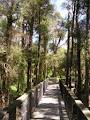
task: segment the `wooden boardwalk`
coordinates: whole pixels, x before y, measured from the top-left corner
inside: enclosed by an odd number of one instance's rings
[[[69,120],[68,115],[67,117],[67,113],[65,107],[64,101],[63,101],[60,93],[59,86],[58,84],[52,84],[54,83],[50,84],[49,84],[46,92],[42,98],[38,106],[33,114],[33,119],[31,120]]]

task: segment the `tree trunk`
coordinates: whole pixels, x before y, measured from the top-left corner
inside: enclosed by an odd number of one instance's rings
[[[73,63],[73,54],[74,42],[74,26],[75,14],[76,8],[75,10],[76,6],[76,2],[74,0],[74,2],[73,5],[74,3],[73,8],[73,13],[72,24],[71,33],[72,37],[71,40],[72,44],[71,51],[71,55],[70,59],[71,57],[70,64],[70,77],[69,84],[69,88],[71,88],[71,84],[72,76],[72,72],[73,70],[72,69],[73,65],[72,67]]]
[[[84,99],[85,103],[84,103],[88,108],[89,106],[89,81],[90,77],[89,72],[90,67],[88,66],[90,66],[89,59],[90,52],[89,49],[90,45],[89,47],[89,28],[90,22],[89,24],[90,16],[90,0],[87,0],[87,4],[86,2],[87,6],[87,11],[86,15],[87,13],[86,20],[86,36],[85,40],[86,38],[85,45],[85,89],[84,87],[85,91],[85,98]]]
[[[8,55],[10,52],[11,41],[12,35],[12,27],[13,19],[12,14],[13,16],[12,10],[13,12],[13,7],[14,3],[12,1],[12,4],[8,11],[7,22],[7,27],[5,37],[6,35],[6,50]]]
[[[46,41],[48,40],[44,39],[44,72],[43,70],[44,79],[46,79],[47,73],[47,64],[46,60],[47,50],[47,42]]]
[[[24,33],[25,30],[24,21],[23,19],[22,28],[22,32],[23,34],[22,39],[21,43],[22,41],[22,48],[26,47],[25,46],[25,42]]]
[[[41,41],[41,30],[40,26],[41,20],[41,15],[40,6],[39,9],[39,35],[38,48],[38,57],[37,70],[38,79],[37,80],[39,84],[40,80],[40,68],[41,70],[40,65],[40,53],[41,55],[40,51]]]
[[[68,12],[68,33],[67,46],[67,57],[66,55],[67,59],[66,70],[66,84],[68,87],[69,79],[69,73],[70,61],[70,27],[69,22],[70,16]]]
[[[2,77],[3,81],[2,82],[2,91],[5,91],[6,89],[6,81],[4,77]]]
[[[81,76],[81,57],[80,59],[81,55],[81,38],[79,24],[79,13],[80,3],[79,2],[81,1],[77,0],[77,4],[76,13],[76,26],[77,34],[76,32],[77,36],[76,34],[77,40],[77,67],[78,75],[77,88],[77,95],[80,100],[81,98],[81,89],[82,85]]]
[[[6,67],[7,67],[10,65],[10,60],[9,59],[11,46],[12,34],[12,27],[13,19],[12,14],[13,16],[12,10],[13,12],[13,7],[14,3],[12,2],[11,1],[11,6],[8,11],[7,20],[7,26],[5,36],[6,47],[7,57]],[[5,83],[8,93],[7,91],[8,104],[10,101],[9,102],[10,98],[10,93],[9,88],[11,79],[10,81],[10,71],[8,70],[7,74],[6,77],[7,75],[7,80],[5,82],[7,83]],[[9,68],[7,68],[7,69],[8,69]]]
[[[29,38],[28,51],[28,62],[27,75],[27,89],[31,89],[32,87],[32,41],[33,31],[34,17],[33,18],[32,16],[31,21],[28,21],[29,29]]]

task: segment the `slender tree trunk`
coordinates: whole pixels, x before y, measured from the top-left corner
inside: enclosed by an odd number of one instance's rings
[[[75,92],[77,92],[77,45],[78,44],[74,43],[74,52],[75,58],[73,59],[74,61],[74,71],[75,83]],[[76,41],[76,40],[75,39],[75,41]]]
[[[37,79],[38,83],[41,81],[40,78],[40,68],[41,70],[40,65],[40,53],[41,55],[40,51],[41,41],[41,30],[40,26],[41,22],[41,15],[40,6],[39,9],[39,35],[38,48],[38,64],[37,62],[38,66],[37,64],[37,69],[38,81]]]
[[[27,67],[28,65],[27,70],[27,89],[29,89],[29,79],[30,73],[29,75],[30,66],[30,62],[28,58],[28,60]]]
[[[69,73],[70,61],[70,27],[69,22],[70,16],[68,12],[68,33],[67,46],[67,58],[66,71],[66,84],[68,87],[69,79]]]
[[[37,84],[38,76],[38,64],[36,62],[35,70],[36,68],[35,72],[36,71],[35,73],[36,77],[36,82]]]
[[[12,36],[12,29],[13,17],[12,18],[13,12],[12,14],[14,4],[15,3],[11,2],[11,6],[8,11],[7,20],[7,27],[5,37],[6,35],[6,49],[8,56],[10,53],[11,42]]]
[[[25,28],[24,24],[24,20],[23,18],[22,28],[22,32],[23,34],[22,39],[21,43],[22,41],[22,48],[26,47],[25,46],[25,42],[24,38],[25,40],[24,35]]]
[[[6,87],[6,81],[4,77],[2,77],[3,81],[2,82],[2,91],[5,91]],[[4,78],[4,79],[3,80],[3,78]]]
[[[55,65],[54,64],[53,73],[53,77],[56,77],[56,73],[57,69]],[[58,54],[57,53],[57,50],[58,46],[55,45],[54,50],[54,55]]]
[[[80,6],[79,2],[81,1],[77,0],[77,4],[76,13],[76,26],[77,34],[76,32],[77,36],[76,35],[77,39],[77,67],[78,75],[77,88],[77,95],[80,100],[81,98],[81,89],[82,85],[81,76],[81,57],[80,59],[81,55],[81,38],[79,24],[79,12]]]
[[[57,44],[56,39],[54,45],[55,45],[53,49],[54,54],[56,55],[58,50],[59,45],[61,41],[61,35],[59,39]],[[54,64],[53,71],[53,77],[56,77],[57,75],[57,69],[55,65]]]
[[[89,59],[90,52],[89,49],[90,45],[89,47],[89,29],[90,21],[89,23],[90,17],[90,0],[87,0],[87,4],[86,2],[87,7],[87,11],[86,15],[87,13],[86,20],[86,36],[85,40],[86,38],[85,45],[85,89],[84,87],[85,91],[85,98],[84,99],[85,103],[84,103],[88,108],[89,104],[89,82],[90,78],[89,71],[90,67],[88,66],[90,66]]]
[[[47,64],[46,60],[47,50],[47,41],[48,40],[44,39],[44,69],[43,73],[44,75],[44,79],[46,79],[47,73]]]
[[[33,30],[34,18],[32,16],[31,21],[28,21],[29,29],[29,38],[28,51],[28,62],[27,75],[27,89],[31,89],[32,87],[32,42]]]
[[[31,89],[32,87],[32,49],[31,51],[32,47],[31,49],[32,43],[32,37],[29,38],[31,41],[29,45],[29,50],[28,51],[29,53],[28,58],[28,62],[27,75],[27,89]]]
[[[72,44],[71,49],[71,55],[70,59],[71,57],[70,64],[70,77],[69,84],[69,88],[71,88],[71,84],[72,76],[72,72],[73,70],[72,69],[73,65],[72,67],[73,63],[73,54],[74,42],[74,24],[75,18],[75,14],[76,8],[75,10],[76,6],[76,2],[74,1],[73,5],[74,3],[73,8],[73,12],[72,25],[71,31],[72,35],[71,33],[72,37],[71,40]]]
[[[48,40],[47,36],[48,35],[44,36],[44,44],[43,42],[44,46],[43,44],[44,48],[44,52],[43,63],[44,70],[43,68],[43,75],[44,81],[46,79],[47,75],[47,60],[46,55],[47,57],[47,48]]]

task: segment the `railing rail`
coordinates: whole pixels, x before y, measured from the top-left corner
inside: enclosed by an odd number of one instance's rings
[[[60,81],[59,82],[60,88],[62,97],[63,97],[67,111],[68,115],[70,120],[90,120],[90,113],[89,109],[85,107],[83,103],[79,100],[78,99],[70,89]]]
[[[3,113],[0,119],[1,120],[30,120],[30,119],[32,116],[32,112],[34,112],[34,111],[37,106],[39,102],[46,90],[48,85],[48,79],[42,82],[36,86],[30,91],[26,93],[25,93],[14,101],[8,106],[7,110],[3,111],[2,113]]]

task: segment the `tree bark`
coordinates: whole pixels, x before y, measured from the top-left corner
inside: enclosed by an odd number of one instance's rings
[[[41,80],[40,79],[40,68],[41,70],[40,65],[40,53],[41,55],[40,50],[41,46],[40,48],[41,44],[41,26],[40,28],[41,20],[41,16],[40,5],[39,7],[39,35],[38,48],[38,57],[37,70],[38,80],[37,78],[38,84]]]
[[[68,87],[69,81],[69,75],[70,71],[69,73],[70,68],[69,70],[70,64],[70,27],[69,22],[70,16],[68,12],[68,33],[67,46],[67,57],[66,55],[67,59],[66,70],[66,84]]]
[[[32,17],[30,22],[28,19],[29,31],[29,38],[28,51],[28,62],[27,65],[28,63],[27,74],[27,89],[31,89],[32,87],[32,41],[33,31],[34,17]]]
[[[90,45],[89,47],[89,28],[90,22],[89,24],[90,16],[90,0],[87,0],[86,6],[87,4],[86,8],[87,6],[86,19],[86,36],[85,40],[86,38],[85,43],[85,88],[84,86],[85,94],[85,98],[84,99],[85,103],[84,103],[88,108],[89,106],[89,82],[90,78],[89,71],[90,67],[88,66],[90,66],[89,59],[90,52],[89,49]]]
[[[81,1],[77,0],[77,4],[76,13],[76,27],[77,33],[76,31],[77,43],[77,67],[78,75],[77,88],[77,95],[80,100],[81,98],[81,89],[82,85],[81,76],[81,57],[80,59],[81,55],[81,38],[79,24],[79,15],[80,3],[79,2]]]
[[[71,57],[70,64],[70,77],[69,84],[69,88],[71,88],[71,86],[72,74],[73,60],[73,56],[74,42],[74,25],[75,19],[76,5],[76,1],[74,1],[73,6],[73,14],[72,21],[71,34],[71,38],[72,36],[71,40],[72,44],[71,49],[71,55],[70,59]]]
[[[23,18],[22,28],[22,32],[23,34],[22,39],[21,43],[22,41],[22,48],[26,47],[25,46],[25,41],[24,34],[25,28],[24,24],[24,20]]]

